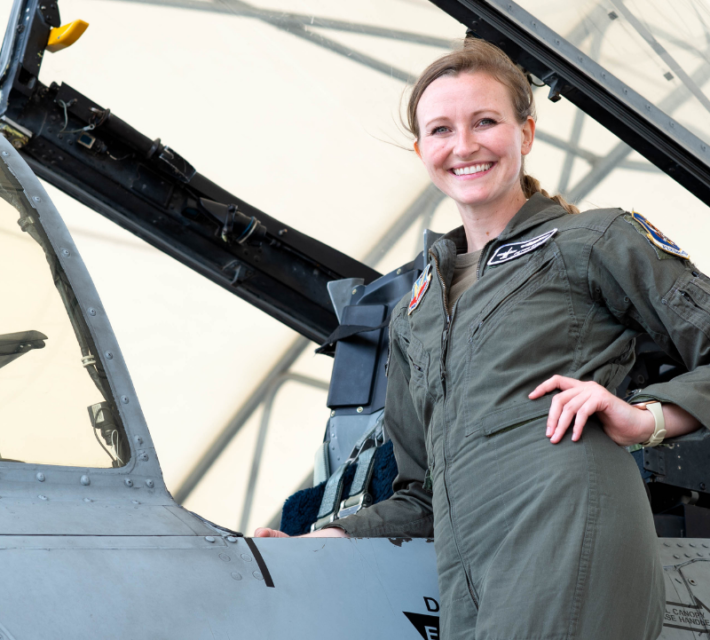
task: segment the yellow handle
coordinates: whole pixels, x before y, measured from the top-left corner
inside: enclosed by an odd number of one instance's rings
[[[88,23],[82,20],[77,20],[65,25],[51,29],[47,45],[46,50],[53,53],[66,48],[72,45],[81,37],[88,27]]]

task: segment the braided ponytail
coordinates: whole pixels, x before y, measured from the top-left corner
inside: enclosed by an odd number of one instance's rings
[[[526,199],[528,199],[536,193],[540,193],[544,196],[552,200],[565,209],[570,214],[577,214],[581,212],[576,206],[568,202],[559,194],[552,196],[544,189],[541,186],[539,180],[521,171],[521,186]]]

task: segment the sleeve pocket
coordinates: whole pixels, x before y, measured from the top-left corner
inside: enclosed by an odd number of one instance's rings
[[[469,436],[479,431],[486,436],[492,436],[501,432],[512,430],[547,416],[552,402],[553,395],[549,395],[534,401],[528,400],[493,412],[470,424],[465,431],[465,436]]]
[[[679,280],[669,296],[669,304],[677,314],[703,332],[707,338],[710,338],[710,284],[704,276],[700,275],[693,277],[688,274]]]

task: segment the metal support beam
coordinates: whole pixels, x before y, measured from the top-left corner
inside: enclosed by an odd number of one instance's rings
[[[290,368],[311,342],[303,337],[297,337],[286,350],[274,366],[259,384],[198,460],[193,468],[175,492],[174,498],[179,504],[183,503],[247,421],[262,402],[269,390],[279,378]]]
[[[575,158],[574,154],[571,150],[567,152],[564,160],[558,186],[558,192],[564,194],[567,190],[571,176]],[[569,142],[571,147],[579,147],[583,127],[585,118],[585,113],[581,110],[577,110],[573,123],[572,129]],[[591,55],[593,59],[598,60],[600,56],[601,49],[601,45],[605,30],[596,32],[593,38],[591,49]]]
[[[598,163],[568,192],[567,196],[572,202],[577,202],[583,198],[595,188],[633,151],[625,142],[619,142],[602,161]],[[668,95],[659,103],[658,108],[665,113],[670,115],[686,102],[691,94],[687,91],[679,91],[675,90]],[[701,89],[710,79],[710,65],[702,63],[690,77],[693,83]]]
[[[311,377],[289,372],[283,374],[274,380],[264,399],[261,421],[254,452],[251,469],[244,500],[238,530],[242,532],[246,531],[256,490],[258,476],[265,445],[273,405],[277,395],[283,385],[288,382],[296,382],[300,384],[324,390],[328,389],[328,383]]]
[[[634,29],[646,42],[651,48],[668,66],[675,74],[678,78],[707,111],[710,111],[710,100],[705,96],[700,87],[687,73],[683,68],[658,41],[642,22],[638,19],[634,13],[628,9],[622,0],[610,0]]]
[[[290,13],[259,8],[242,2],[226,0],[221,0],[217,2],[210,2],[202,0],[123,0],[143,5],[148,4],[173,8],[180,8],[215,13],[228,14],[261,19],[271,22],[279,22],[286,25],[296,23],[311,28],[320,28],[371,36],[447,49],[451,46],[451,41],[443,38],[361,23],[326,18],[313,15]]]
[[[371,69],[403,82],[411,82],[415,79],[408,73],[404,71],[329,38],[313,30],[316,27],[387,38],[439,47],[450,47],[450,42],[443,39],[389,29],[311,16],[260,9],[240,0],[218,0],[218,3],[210,3],[197,0],[135,0],[123,0],[131,2],[222,13],[242,17],[257,19],[297,37],[301,38]]]

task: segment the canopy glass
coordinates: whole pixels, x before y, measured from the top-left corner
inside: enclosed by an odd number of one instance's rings
[[[706,142],[710,142],[710,93],[707,86],[710,79],[710,6],[705,0],[679,0],[672,2],[648,2],[644,0],[579,0],[572,2],[561,0],[523,0],[520,4],[549,27],[568,38],[570,42],[660,109]]]
[[[28,200],[23,188],[4,163],[0,162],[0,281],[2,311],[0,318],[0,461],[86,467],[122,467],[128,460],[130,451],[114,407],[107,400],[111,395],[72,289],[46,236],[39,216]]]

